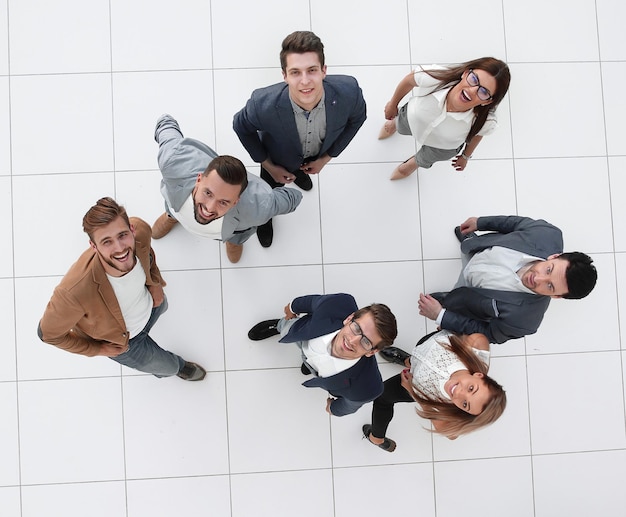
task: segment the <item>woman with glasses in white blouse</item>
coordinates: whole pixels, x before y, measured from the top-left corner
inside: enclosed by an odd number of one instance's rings
[[[402,79],[384,110],[386,121],[379,135],[379,139],[386,139],[396,132],[414,137],[418,146],[417,154],[396,167],[391,176],[392,180],[402,179],[412,174],[418,167],[429,168],[436,162],[452,159],[452,166],[458,171],[463,171],[482,137],[494,131],[497,125],[495,110],[507,92],[510,84],[510,72],[506,63],[491,57],[485,57],[448,67],[421,68]],[[399,109],[398,104],[413,88],[417,88],[416,94]]]

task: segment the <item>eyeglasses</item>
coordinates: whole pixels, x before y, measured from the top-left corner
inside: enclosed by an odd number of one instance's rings
[[[361,338],[359,342],[362,348],[368,352],[372,350],[374,346],[372,342],[364,335],[361,328],[357,322],[353,320],[349,325],[351,332],[356,336],[360,336]]]
[[[466,79],[467,83],[472,87],[478,86],[477,95],[480,100],[486,101],[492,99],[492,95],[490,91],[486,88],[480,85],[479,79],[472,69],[470,69],[467,74]]]

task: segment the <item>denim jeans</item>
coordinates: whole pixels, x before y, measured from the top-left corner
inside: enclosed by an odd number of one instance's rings
[[[157,377],[164,377],[176,375],[184,365],[185,361],[177,355],[162,349],[148,334],[152,327],[163,313],[167,311],[168,305],[166,297],[161,305],[152,309],[151,316],[143,330],[129,341],[129,350],[111,359],[121,364],[140,371],[153,374]]]

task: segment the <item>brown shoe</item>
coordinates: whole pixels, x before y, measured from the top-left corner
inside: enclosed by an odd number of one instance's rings
[[[163,237],[168,234],[171,230],[178,222],[176,219],[170,216],[166,213],[163,213],[155,222],[152,228],[152,239],[159,239]]]
[[[226,253],[228,258],[231,263],[238,263],[242,255],[243,249],[243,244],[239,245],[228,242],[225,243],[226,247]]]

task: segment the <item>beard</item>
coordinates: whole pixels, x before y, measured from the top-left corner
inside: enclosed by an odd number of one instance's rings
[[[126,250],[130,253],[129,258],[133,259],[122,263],[110,257],[106,257],[101,254],[100,255],[103,261],[111,267],[116,270],[124,274],[128,273],[136,266],[137,260],[135,254],[135,246],[131,247]]]

